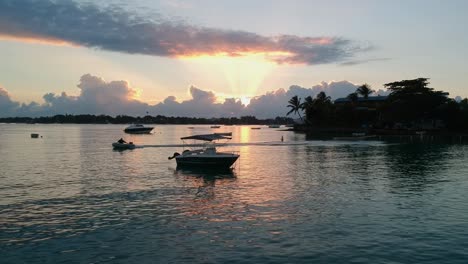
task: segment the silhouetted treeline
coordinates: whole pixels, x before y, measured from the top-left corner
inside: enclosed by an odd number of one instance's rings
[[[429,83],[427,78],[412,79],[388,83],[384,85],[391,93],[387,96],[379,96],[369,97],[374,92],[366,83],[345,98],[338,99],[332,102],[330,97],[321,91],[314,99],[310,96],[306,97],[303,102],[296,96],[292,97],[287,105],[290,109],[289,113],[304,113],[304,124],[299,128],[309,130],[328,127],[343,128],[356,128],[378,130],[385,130],[416,131],[420,130],[468,132],[468,99],[464,99],[458,102],[448,97],[448,93],[427,87]]]
[[[281,117],[277,117],[274,119],[258,119],[253,116],[243,116],[239,118],[235,117],[227,118],[203,118],[181,117],[168,117],[160,115],[154,116],[135,117],[123,115],[119,115],[115,117],[104,115],[70,115],[57,115],[49,117],[39,117],[35,118],[27,117],[18,117],[0,118],[0,123],[42,123],[47,124],[51,123],[76,124],[128,124],[132,123],[155,124],[216,124],[229,125],[256,124],[260,125],[279,124],[293,124],[293,118]]]

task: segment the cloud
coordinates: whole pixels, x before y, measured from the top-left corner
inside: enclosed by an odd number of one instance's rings
[[[354,92],[359,86],[347,81],[333,82],[322,82],[314,86],[307,88],[296,85],[290,86],[288,90],[280,89],[251,99],[248,109],[249,113],[258,117],[263,118],[278,116],[285,116],[287,109],[287,103],[290,98],[296,95],[303,100],[305,97],[310,96],[314,97],[322,91],[324,92],[334,100],[338,98],[347,96],[350,93]]]
[[[231,98],[225,99],[223,103],[217,103],[218,99],[216,95],[211,91],[205,91],[193,86],[189,88],[192,98],[188,100],[179,103],[174,96],[169,96],[162,102],[150,108],[151,113],[169,116],[201,117],[221,117],[240,116],[244,111],[244,107],[238,99]]]
[[[315,97],[319,92],[323,91],[333,99],[346,96],[356,90],[358,86],[348,81],[330,82],[323,82],[309,88],[293,85],[286,90],[282,88],[251,98],[249,106],[244,106],[238,98],[232,98],[220,99],[214,92],[201,89],[193,86],[188,89],[192,98],[179,102],[175,96],[169,96],[160,103],[153,105],[134,99],[136,91],[127,81],[107,81],[99,77],[89,74],[85,74],[80,79],[78,84],[79,92],[77,96],[69,95],[64,92],[60,94],[48,93],[43,96],[44,103],[33,102],[29,104],[21,104],[12,100],[8,92],[0,87],[0,117],[29,116],[33,117],[42,116],[50,116],[58,114],[94,114],[144,116],[147,112],[151,115],[179,116],[192,117],[238,117],[246,115],[253,115],[259,118],[273,118],[277,116],[285,116],[288,110],[286,106],[289,99],[296,95],[302,99],[308,96]]]
[[[0,37],[32,41],[37,41],[61,44],[65,43],[99,49],[134,54],[143,54],[156,56],[177,57],[222,54],[229,56],[240,56],[251,53],[263,53],[265,58],[280,64],[307,64],[311,65],[343,62],[353,58],[356,53],[366,51],[371,47],[338,37],[304,37],[292,35],[264,36],[251,32],[202,27],[158,17],[153,19],[111,6],[105,7],[72,1],[32,0],[1,0],[0,5]]]
[[[134,115],[142,115],[149,108],[148,104],[132,99],[136,92],[129,85],[126,81],[115,81],[107,82],[101,78],[87,74],[81,77],[77,87],[81,89],[79,96],[70,96],[63,92],[58,95],[52,93],[48,93],[43,96],[45,103],[41,104],[34,102],[27,105],[12,101],[6,92],[0,90],[0,110],[7,108],[8,111],[1,111],[0,116],[47,116],[59,114],[100,114],[117,115],[121,114]]]
[[[7,90],[1,87],[0,88],[0,113],[2,113],[6,116],[14,113],[17,108],[18,108],[19,104],[20,103],[12,101],[10,96]]]
[[[361,64],[372,62],[387,61],[392,59],[390,58],[374,58],[374,59],[356,60],[347,61],[340,64],[342,66],[352,66],[356,65]]]
[[[214,93],[210,91],[204,91],[193,86],[190,87],[190,92],[194,102],[206,103],[211,104],[215,102],[216,101],[216,97]]]

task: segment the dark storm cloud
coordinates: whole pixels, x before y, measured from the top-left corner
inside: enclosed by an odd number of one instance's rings
[[[318,64],[342,62],[350,59],[358,52],[368,49],[352,41],[341,38],[317,37],[303,37],[291,35],[283,35],[270,37],[244,31],[228,30],[195,26],[185,23],[168,20],[135,14],[120,8],[110,7],[100,7],[96,5],[81,3],[69,0],[58,1],[46,0],[1,0],[0,5],[0,36],[19,39],[26,39],[34,41],[63,42],[87,47],[120,52],[172,57],[206,55],[223,53],[228,56],[241,56],[246,53],[264,53],[266,58],[280,64]]]

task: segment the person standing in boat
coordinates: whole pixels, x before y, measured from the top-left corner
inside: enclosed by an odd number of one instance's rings
[[[117,142],[121,144],[128,143],[122,138],[120,138]]]

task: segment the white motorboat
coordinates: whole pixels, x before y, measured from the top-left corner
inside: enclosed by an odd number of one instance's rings
[[[205,134],[203,135],[197,135],[185,137],[180,138],[183,140],[195,140],[204,141],[205,143],[202,148],[198,149],[191,149],[193,150],[186,149],[180,154],[176,152],[172,156],[167,159],[176,159],[177,167],[189,167],[212,168],[222,168],[226,169],[231,167],[236,161],[240,155],[236,153],[232,152],[218,152],[216,148],[217,144],[214,143],[218,140],[228,140],[232,138],[226,135],[218,134]]]
[[[126,133],[133,134],[149,134],[153,129],[153,127],[145,126],[141,124],[132,124],[124,129],[125,134]]]

